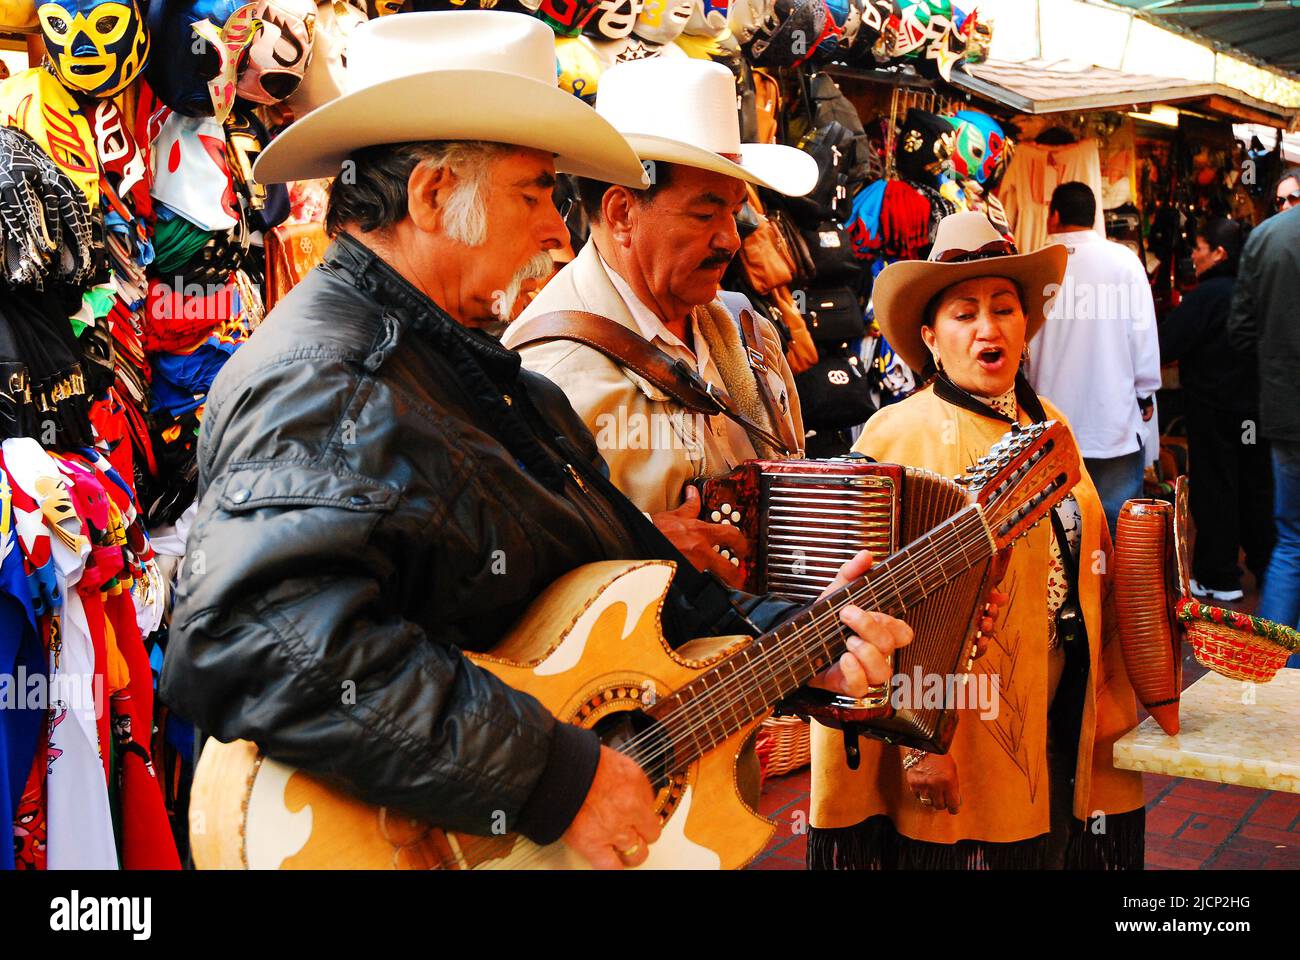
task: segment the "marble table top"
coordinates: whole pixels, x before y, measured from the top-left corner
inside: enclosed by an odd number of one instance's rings
[[[1115,743],[1114,764],[1118,768],[1241,785],[1300,794],[1300,669],[1281,669],[1273,680],[1262,685],[1232,680],[1210,671],[1182,693],[1178,736],[1168,737],[1150,717]]]

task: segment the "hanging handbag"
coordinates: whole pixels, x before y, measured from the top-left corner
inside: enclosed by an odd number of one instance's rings
[[[804,315],[811,335],[816,342],[830,344],[839,343],[862,337],[866,332],[865,316],[858,298],[847,286],[829,286],[805,291]]]
[[[858,356],[822,351],[818,364],[795,376],[795,382],[800,401],[805,427],[815,430],[834,430],[848,428],[865,422],[877,409],[872,399],[869,379]]]
[[[819,285],[832,281],[856,288],[861,281],[862,267],[854,252],[852,244],[846,231],[833,221],[826,221],[811,230],[802,230],[801,234],[810,253],[814,270],[813,277]]]

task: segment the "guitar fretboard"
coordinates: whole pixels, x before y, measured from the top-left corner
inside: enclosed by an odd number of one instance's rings
[[[850,631],[839,621],[839,610],[850,604],[896,616],[993,553],[993,544],[979,507],[973,504],[879,563],[864,577],[816,601],[781,626],[756,640],[651,709],[648,713],[660,723],[661,737],[651,746],[646,740],[628,753],[645,766],[669,751],[675,769],[696,759],[768,711],[770,706],[811,680],[820,671],[835,661],[845,650]]]

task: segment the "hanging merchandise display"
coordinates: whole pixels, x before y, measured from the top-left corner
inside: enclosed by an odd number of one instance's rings
[[[645,0],[631,30],[643,40],[659,44],[670,44],[682,34],[691,16],[695,0]]]
[[[301,82],[312,56],[316,21],[316,6],[313,0],[259,0],[254,16],[262,23],[249,45],[236,88],[238,96],[252,103],[269,104],[282,100],[293,94]]]
[[[317,4],[311,55],[306,64],[301,82],[284,103],[294,115],[301,116],[341,95],[345,86],[345,69],[347,40],[355,26],[366,21],[365,13],[345,0],[325,0]]]
[[[597,92],[599,77],[607,67],[592,40],[586,36],[557,38],[556,45],[558,68],[558,81],[561,88],[593,104]]]
[[[241,56],[260,24],[256,19],[256,4],[229,0],[156,0],[148,6],[147,23],[155,51],[144,73],[151,88],[168,107],[184,116],[211,116],[233,105],[235,75]]]
[[[630,35],[644,5],[642,0],[602,0],[595,15],[584,26],[583,33],[596,39],[609,40],[618,40]]]
[[[101,253],[92,225],[91,212],[84,196],[66,174],[32,138],[12,127],[0,127],[0,253],[4,281],[11,285],[44,289],[46,281],[77,286],[89,279],[97,268]]]
[[[176,113],[167,118],[154,145],[156,164],[153,194],[156,199],[200,228],[209,231],[230,230],[239,222],[239,213],[228,164],[223,127],[212,117],[189,117]]]
[[[5,118],[5,125],[24,131],[82,192],[92,209],[97,209],[99,200],[98,172],[93,137],[88,122],[72,92],[66,89],[51,72],[35,66],[0,82],[0,117]]]
[[[125,3],[120,0],[68,0],[64,3],[48,0],[36,8],[52,71],[66,87],[91,97],[111,97],[125,89],[144,69],[150,50],[149,33],[136,0]]]

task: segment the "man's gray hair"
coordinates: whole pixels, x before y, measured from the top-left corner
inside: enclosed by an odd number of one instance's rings
[[[367,147],[353,153],[331,186],[326,221],[327,232],[332,237],[350,224],[366,233],[395,225],[407,215],[408,205],[407,185],[412,171],[420,164],[449,168],[458,178],[458,183],[446,200],[443,210],[443,228],[448,237],[467,246],[478,246],[485,242],[487,233],[486,201],[484,191],[490,161],[512,150],[508,145],[478,141],[422,141]]]

